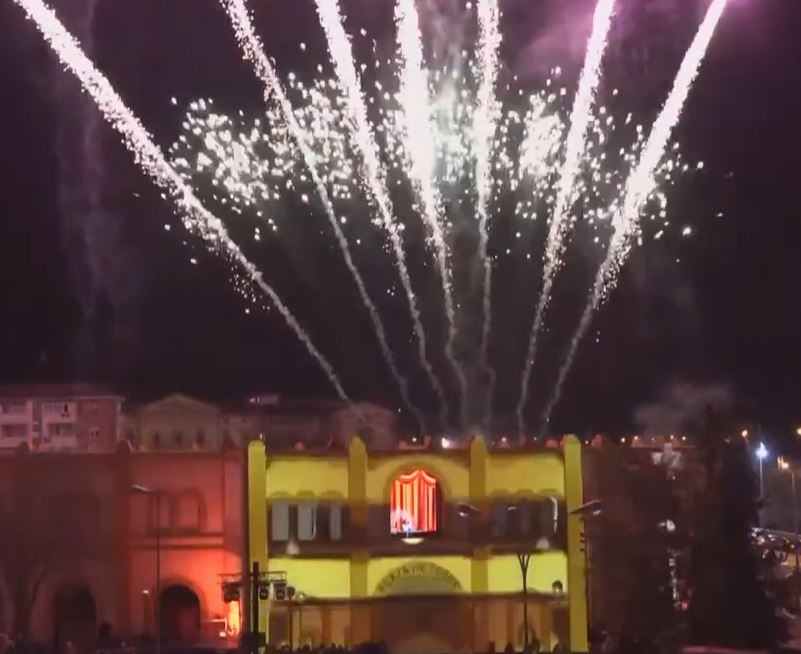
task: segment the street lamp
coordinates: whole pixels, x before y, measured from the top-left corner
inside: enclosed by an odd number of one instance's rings
[[[759,477],[760,499],[764,499],[764,484],[763,467],[763,463],[769,454],[764,442],[760,442],[758,447],[755,453],[757,458],[759,462]]]
[[[520,569],[522,580],[523,612],[524,644],[524,651],[528,650],[529,642],[528,607],[528,599],[527,576],[531,559],[533,553],[529,551],[521,551],[516,552],[516,556]],[[459,503],[457,506],[457,513],[461,518],[468,519],[477,518],[485,515],[485,512],[473,505],[466,503]],[[548,548],[549,544],[547,539],[542,538],[534,544],[534,549],[539,551]],[[506,507],[507,512],[516,512],[518,507],[514,505],[510,505]]]
[[[593,618],[592,613],[591,567],[590,563],[589,540],[587,532],[587,519],[601,515],[604,510],[604,500],[596,499],[588,501],[572,510],[567,514],[577,516],[582,521],[583,525],[582,535],[585,573],[584,576],[584,589],[588,623],[592,625]]]
[[[160,572],[161,544],[160,540],[161,522],[160,517],[161,499],[161,495],[160,491],[140,484],[133,484],[130,488],[132,493],[155,497],[156,503],[155,529],[156,549],[155,576],[156,574],[155,586],[154,609],[154,626],[155,648],[156,654],[161,654],[161,627],[160,604]]]
[[[801,569],[799,558],[801,554],[799,551],[799,534],[798,511],[798,506],[796,488],[796,483],[795,468],[783,457],[778,457],[777,461],[779,469],[786,472],[789,471],[791,479],[792,505],[793,515],[793,523],[794,545],[793,550],[795,558],[795,572],[797,578]],[[799,604],[801,607],[801,593],[798,597]]]

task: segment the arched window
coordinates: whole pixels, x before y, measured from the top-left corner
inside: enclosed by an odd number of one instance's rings
[[[178,530],[186,532],[197,532],[201,530],[202,516],[202,497],[196,491],[188,490],[180,494],[177,501],[177,522],[176,526]]]
[[[408,536],[418,534],[425,534],[437,532],[439,525],[439,510],[440,500],[439,485],[436,479],[425,471],[419,469],[400,475],[394,480],[391,491],[390,516],[390,530],[392,534]]]
[[[164,532],[172,530],[174,523],[174,508],[173,499],[168,493],[162,492],[158,492],[147,495],[149,501],[148,506],[149,514],[148,523],[150,532],[157,530]]]

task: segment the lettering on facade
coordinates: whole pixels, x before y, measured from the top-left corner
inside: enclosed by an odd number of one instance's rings
[[[463,588],[457,578],[450,572],[441,566],[428,562],[410,562],[395,568],[383,578],[376,588],[376,595],[423,594],[441,594],[461,592]]]

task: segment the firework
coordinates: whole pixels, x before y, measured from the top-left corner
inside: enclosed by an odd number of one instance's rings
[[[169,195],[180,211],[186,228],[201,237],[211,249],[220,252],[244,270],[253,283],[263,291],[320,366],[341,398],[348,399],[338,377],[327,360],[317,348],[272,287],[265,282],[260,271],[248,260],[239,248],[230,238],[222,221],[206,209],[186,184],[170,165],[138,119],[124,103],[105,76],[95,67],[81,49],[77,42],[61,23],[52,10],[40,0],[14,0],[33,22],[64,65],[78,78],[85,90],[95,102],[105,118],[120,134],[124,143],[144,172]]]
[[[520,397],[516,410],[519,433],[525,433],[523,414],[527,398],[531,372],[535,358],[537,340],[551,295],[555,274],[561,266],[561,259],[565,246],[565,241],[575,222],[574,214],[570,213],[572,192],[580,169],[580,160],[586,148],[587,135],[591,121],[596,89],[599,83],[601,64],[608,37],[615,0],[599,0],[594,14],[591,35],[589,41],[570,120],[570,127],[567,135],[564,158],[556,184],[556,198],[545,250],[542,287],[537,305],[521,379]]]
[[[247,120],[240,114],[228,116],[215,112],[211,99],[192,102],[184,124],[184,133],[173,148],[173,163],[187,182],[212,187],[212,198],[237,213],[254,210],[258,215],[273,213],[269,208],[291,198],[304,198],[316,191],[302,152],[286,126],[283,112],[268,105],[265,116]],[[503,97],[517,100],[500,102],[492,168],[490,217],[498,215],[502,203],[519,196],[515,213],[522,226],[529,221],[552,213],[558,177],[563,160],[565,126],[562,89],[558,87],[561,72],[556,69],[547,81],[545,90],[526,97],[507,87]],[[430,131],[433,150],[433,194],[439,202],[444,195],[452,200],[450,209],[438,215],[444,240],[464,214],[471,214],[475,203],[469,191],[475,187],[475,142],[471,135],[477,110],[470,91],[456,84],[448,70],[430,72]],[[290,73],[286,91],[292,95],[296,120],[316,163],[319,178],[331,192],[331,203],[342,204],[340,223],[350,211],[362,212],[358,207],[361,186],[358,179],[358,151],[353,153],[346,125],[351,116],[337,80],[320,77],[306,84]],[[627,116],[615,118],[605,106],[597,107],[589,123],[585,149],[572,189],[574,206],[587,219],[581,224],[596,233],[591,240],[602,248],[617,204],[609,200],[623,195],[627,174],[637,165],[644,143],[643,129]],[[376,84],[375,94],[367,99],[376,112],[374,130],[382,136],[379,154],[390,177],[407,179],[416,188],[418,175],[411,170],[414,156],[421,162],[429,155],[409,154],[409,138],[405,132],[408,118],[401,92],[395,97]],[[648,199],[653,208],[647,216],[658,237],[668,229],[667,198],[659,186],[675,182],[679,174],[690,168],[673,147],[656,170],[659,184]],[[612,140],[628,144],[615,151],[610,150]],[[401,61],[397,77],[404,75]],[[418,197],[418,211],[424,208]]]
[[[401,84],[398,99],[402,109],[404,142],[409,164],[408,176],[413,181],[422,216],[432,241],[438,273],[441,280],[447,328],[445,355],[458,382],[460,393],[461,426],[465,427],[468,421],[468,381],[454,354],[454,343],[457,335],[455,313],[448,264],[448,253],[440,217],[441,202],[435,182],[436,168],[435,140],[433,135],[428,74],[424,66],[419,20],[413,0],[398,0],[396,7],[397,38],[399,46]]]
[[[319,18],[327,38],[330,55],[347,104],[349,119],[346,124],[350,127],[352,137],[361,155],[367,189],[380,214],[382,226],[388,234],[403,288],[407,298],[417,341],[420,361],[440,402],[440,422],[444,427],[447,423],[447,402],[444,388],[437,376],[428,358],[425,332],[406,264],[406,256],[401,239],[398,223],[394,216],[386,184],[386,173],[379,158],[375,141],[368,118],[360,82],[353,59],[350,42],[344,28],[337,0],[316,0]]]
[[[643,150],[638,164],[628,179],[622,206],[613,212],[613,222],[614,234],[609,244],[606,257],[599,270],[578,327],[571,340],[566,356],[558,374],[556,385],[543,414],[543,429],[547,426],[553,409],[561,396],[562,389],[580,343],[587,331],[596,310],[616,285],[619,272],[630,252],[633,240],[640,228],[639,219],[643,204],[653,192],[656,184],[655,173],[660,161],[663,157],[672,132],[680,117],[683,107],[699,71],[717,25],[725,8],[727,0],[713,0],[693,41],[683,60],[665,105],[656,120]]]
[[[254,241],[280,229],[277,206],[287,200],[313,205],[317,196],[368,313],[382,352],[408,411],[423,425],[423,413],[411,402],[408,381],[399,371],[383,322],[352,256],[366,234],[344,230],[350,216],[369,216],[368,228],[384,233],[409,308],[420,362],[438,398],[440,423],[446,426],[449,412],[445,387],[435,373],[427,351],[426,335],[407,266],[400,215],[422,220],[443,294],[447,335],[444,355],[458,385],[461,427],[468,425],[470,390],[479,390],[487,397],[476,410],[490,426],[496,374],[488,362],[488,344],[493,327],[491,283],[494,261],[488,254],[495,219],[517,226],[517,254],[533,259],[522,238],[532,221],[549,220],[541,290],[524,363],[517,417],[521,426],[538,338],[564,252],[576,229],[605,255],[545,413],[549,417],[592,316],[614,286],[632,247],[650,236],[658,240],[670,227],[665,188],[691,169],[670,139],[726,1],[714,0],[682,64],[672,90],[648,137],[632,116],[596,102],[601,63],[612,16],[613,0],[597,0],[591,35],[572,108],[565,107],[567,92],[559,69],[552,70],[541,91],[529,92],[499,77],[500,16],[497,0],[477,1],[478,39],[475,51],[462,51],[458,68],[425,61],[420,20],[413,0],[396,0],[397,57],[380,58],[374,41],[368,62],[357,65],[337,0],[315,0],[335,74],[302,81],[292,73],[280,78],[254,29],[244,0],[221,0],[244,56],[264,86],[265,108],[259,116],[219,113],[210,98],[192,101],[168,160],[42,0],[17,0],[68,68],[74,72],[109,122],[118,130],[139,164],[175,203],[187,228],[230,262],[250,294],[261,289],[322,368],[341,398],[347,397],[337,375],[260,272],[231,239],[219,215],[255,215],[261,220],[253,233]],[[484,387],[469,389],[467,371],[454,353],[459,312],[468,310],[471,299],[452,280],[451,266],[459,251],[453,245],[457,234],[475,239],[481,276],[481,330],[475,353]],[[412,190],[412,211],[393,208],[396,185]],[[370,68],[377,78],[370,89],[361,88]]]
[[[483,268],[482,301],[483,320],[479,353],[479,363],[488,380],[486,398],[485,424],[490,424],[492,417],[492,405],[495,381],[495,372],[489,364],[488,355],[489,339],[492,325],[491,300],[492,266],[488,255],[489,233],[489,205],[491,193],[491,161],[498,117],[495,89],[497,83],[501,37],[499,28],[500,14],[496,0],[478,0],[479,41],[478,46],[479,72],[479,86],[476,112],[474,118],[475,155],[479,243],[478,252]]]
[[[387,339],[385,329],[377,309],[368,293],[361,275],[354,263],[348,242],[343,233],[326,185],[318,172],[317,160],[295,115],[291,104],[274,69],[266,55],[260,39],[254,31],[244,0],[221,0],[228,14],[238,42],[245,58],[250,62],[265,88],[265,101],[277,101],[282,118],[302,155],[304,162],[319,196],[346,265],[352,276],[372,322],[382,353],[399,388],[402,400],[407,408],[415,417],[419,428],[423,428],[424,419],[421,412],[411,401],[407,380],[400,372]]]

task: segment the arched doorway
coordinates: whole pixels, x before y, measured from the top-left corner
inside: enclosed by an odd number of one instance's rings
[[[59,589],[54,596],[53,603],[54,643],[56,651],[63,651],[68,642],[72,643],[76,651],[80,654],[91,652],[95,644],[97,619],[95,600],[89,589],[82,585],[69,585]]]
[[[188,586],[177,584],[168,586],[161,592],[159,604],[161,635],[162,641],[168,643],[190,643],[197,642],[200,638],[200,602],[198,597]]]
[[[387,643],[393,654],[436,654],[465,651],[471,647],[472,632],[469,628],[472,618],[467,598],[461,596],[463,589],[457,578],[444,568],[432,563],[411,561],[393,570],[383,578],[376,588],[376,594],[382,597],[374,613],[374,637]]]

